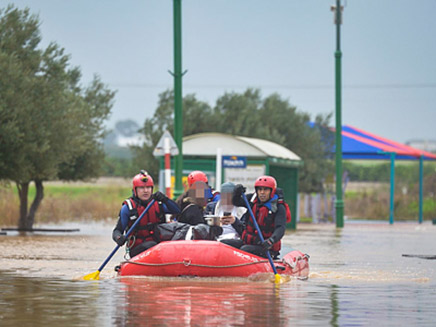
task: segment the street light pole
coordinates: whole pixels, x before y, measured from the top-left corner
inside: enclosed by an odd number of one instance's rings
[[[171,74],[174,76],[174,134],[175,142],[178,148],[178,154],[175,158],[175,180],[174,197],[176,198],[183,193],[182,179],[183,165],[183,156],[182,141],[183,133],[182,86],[182,77],[185,73],[182,73],[182,53],[181,30],[181,0],[173,0],[173,7],[174,31],[174,73]]]
[[[335,90],[336,108],[335,112],[336,118],[336,199],[335,203],[336,215],[336,227],[341,228],[344,226],[344,206],[342,186],[342,129],[341,106],[341,60],[342,54],[340,46],[340,26],[342,22],[342,9],[340,0],[336,0],[336,6],[332,6],[331,8],[335,13],[336,35],[335,67]]]

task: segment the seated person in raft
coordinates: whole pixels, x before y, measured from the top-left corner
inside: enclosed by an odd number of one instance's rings
[[[206,222],[203,217],[204,213],[204,209],[207,203],[207,197],[209,193],[209,188],[205,182],[201,181],[197,181],[190,185],[187,191],[178,198],[176,202],[179,206],[181,211],[179,215],[176,216],[176,221],[180,223],[185,223],[190,225],[205,224]]]
[[[227,244],[232,245],[235,240],[240,240],[244,227],[243,223],[239,219],[246,213],[247,209],[243,207],[234,206],[232,202],[232,198],[235,187],[235,183],[227,182],[221,185],[220,196],[220,200],[208,203],[205,210],[207,214],[205,217],[206,221],[210,219],[209,225],[213,225],[213,219],[219,216],[219,222],[214,222],[222,227],[222,233],[218,235],[217,240]]]
[[[157,226],[166,222],[165,214],[179,214],[180,210],[177,204],[159,191],[153,194],[154,183],[152,177],[145,171],[141,170],[141,173],[134,176],[133,181],[132,196],[124,201],[120,211],[117,223],[112,235],[113,240],[120,246],[124,245],[127,240],[127,251],[131,257],[135,256],[160,242],[159,233],[155,233]],[[152,199],[156,200],[127,239],[124,234],[134,223],[144,211]]]
[[[281,191],[277,186],[275,178],[271,176],[259,176],[255,182],[255,193],[246,196],[260,230],[261,230],[264,241],[262,242],[259,237],[251,216],[248,210],[242,218],[245,228],[242,234],[242,239],[239,244],[230,244],[244,251],[263,257],[267,257],[268,250],[273,258],[277,258],[281,247],[281,240],[285,233],[287,220],[290,220],[290,212],[287,208],[283,200],[283,195]],[[236,206],[246,206],[242,196],[246,189],[240,184],[236,185],[232,201]]]

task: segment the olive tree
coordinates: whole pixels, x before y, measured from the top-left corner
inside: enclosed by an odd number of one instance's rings
[[[52,179],[83,180],[98,175],[100,164],[104,157],[101,140],[104,134],[103,123],[110,113],[114,95],[96,76],[89,86],[83,87],[80,83],[81,74],[79,68],[70,66],[69,57],[61,47],[55,43],[50,43],[44,50],[40,46],[41,38],[38,17],[30,14],[29,9],[20,10],[8,5],[7,9],[0,9],[0,180],[12,181],[16,184],[20,201],[20,214],[18,227],[22,229],[32,229],[36,212],[44,196],[43,182]],[[28,197],[29,185],[33,181],[37,190],[29,209]]]

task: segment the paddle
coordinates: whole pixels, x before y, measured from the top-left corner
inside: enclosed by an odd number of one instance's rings
[[[98,269],[98,270],[94,272],[84,276],[80,279],[87,280],[99,280],[99,277],[100,273],[113,256],[118,250],[121,247],[118,244],[115,248],[103,263]],[[128,237],[144,216],[148,211],[155,201],[153,198],[140,216],[130,228],[127,232],[125,236]]]
[[[261,231],[255,218],[250,205],[244,193],[242,193],[243,198],[250,214],[257,231],[260,239],[263,244],[264,240],[264,239]],[[267,257],[275,275],[275,283],[280,283],[281,279],[280,275],[279,275],[271,257],[269,250],[266,251]]]

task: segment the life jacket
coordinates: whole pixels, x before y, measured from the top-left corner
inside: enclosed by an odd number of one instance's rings
[[[284,201],[284,199],[283,190],[280,188],[276,188],[276,193],[278,197],[277,203],[279,204],[283,204],[285,206],[286,212],[286,222],[287,224],[291,222],[291,213],[289,205]]]
[[[158,233],[154,233],[157,224],[165,222],[165,216],[163,211],[160,207],[157,201],[155,201],[148,211],[135,228],[131,233],[134,237],[134,243],[129,245],[130,249],[146,241],[153,241],[160,242]],[[123,205],[127,205],[129,209],[129,220],[127,225],[127,229],[129,229],[141,215],[145,209],[145,207],[135,201],[131,198],[127,198],[123,203]]]
[[[277,205],[279,204],[278,198],[279,197],[275,196],[267,202],[263,204],[259,203],[257,196],[253,202],[252,210],[261,231],[264,239],[268,238],[273,234],[275,227],[274,220],[277,209]],[[257,230],[253,222],[251,216],[247,222],[245,230],[243,231],[242,238],[245,244],[259,245],[260,239]],[[281,240],[275,243],[270,250],[273,251],[279,252],[281,248]]]
[[[285,206],[286,212],[286,222],[287,224],[291,222],[292,219],[291,214],[290,208],[288,204],[285,202],[283,198],[279,198],[277,201],[278,204],[283,204]]]

